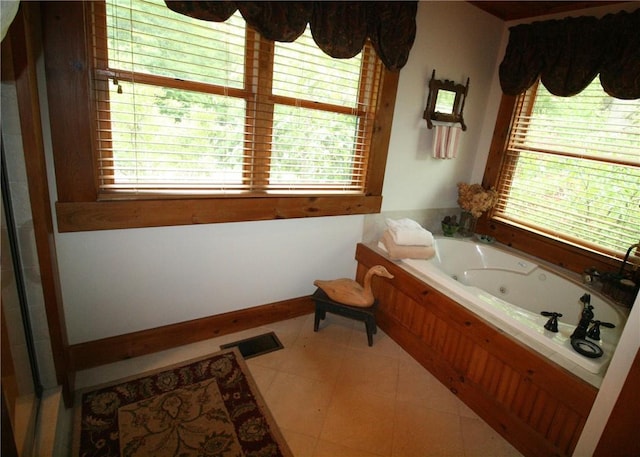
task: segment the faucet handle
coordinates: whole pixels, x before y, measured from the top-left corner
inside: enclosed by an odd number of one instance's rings
[[[547,317],[551,317],[544,326],[545,329],[555,333],[559,332],[558,331],[558,317],[563,317],[562,313],[552,312],[546,311],[542,311],[540,315]]]
[[[601,278],[601,274],[595,267],[591,267],[584,270],[582,278],[583,278],[583,282],[587,284],[592,284],[594,283]]]
[[[599,320],[590,321],[593,325],[587,332],[586,336],[596,341],[600,340],[600,327],[611,328],[615,328],[614,324],[606,322],[602,322]]]

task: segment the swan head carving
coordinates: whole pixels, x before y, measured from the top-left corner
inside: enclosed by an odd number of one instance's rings
[[[391,279],[394,277],[383,265],[377,265],[370,268],[366,273],[364,277],[364,287],[353,279],[343,278],[331,280],[315,280],[314,284],[325,292],[334,301],[351,306],[368,307],[374,303],[374,298],[371,284],[373,276],[382,276]]]
[[[391,279],[395,278],[394,277],[384,266],[380,265],[376,265],[372,267],[367,271],[367,275],[371,276],[375,275],[376,276],[382,276]]]

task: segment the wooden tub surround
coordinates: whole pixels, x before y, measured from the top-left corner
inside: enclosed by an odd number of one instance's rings
[[[571,456],[597,394],[596,388],[518,341],[408,272],[373,248],[358,243],[356,250],[357,279],[362,280],[367,270],[374,265],[384,265],[395,278],[373,281],[373,292],[378,301],[377,324],[382,329],[525,456]]]

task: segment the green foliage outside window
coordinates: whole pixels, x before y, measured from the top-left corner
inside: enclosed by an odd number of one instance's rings
[[[597,79],[581,94],[568,98],[554,97],[540,84],[530,118],[523,119],[522,137],[514,136],[509,149],[517,150],[517,160],[503,214],[515,220],[541,228],[548,233],[562,237],[567,236],[619,253],[640,240],[640,100],[616,100],[603,92]]]
[[[108,128],[100,130],[103,188],[114,190],[132,187],[140,189],[227,189],[245,186],[253,155],[251,139],[253,117],[263,113],[252,113],[250,105],[255,96],[254,80],[245,81],[245,24],[238,12],[225,23],[212,23],[189,18],[172,12],[160,1],[106,0],[108,57],[107,70],[131,75],[131,81],[109,81],[108,104]],[[332,59],[317,48],[308,29],[295,43],[275,43],[271,94],[284,98],[273,105],[273,121],[269,143],[269,184],[281,189],[315,186],[337,189],[350,186],[361,172],[363,135],[366,131],[361,113],[366,107],[359,106],[361,86],[361,54],[351,59]],[[301,108],[297,100],[320,104],[319,109]],[[192,90],[171,83],[175,80],[196,83]],[[147,74],[155,78],[151,84],[144,79]],[[265,141],[258,131],[256,141]]]

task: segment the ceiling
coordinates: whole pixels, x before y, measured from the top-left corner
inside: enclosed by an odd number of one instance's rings
[[[468,1],[473,5],[503,20],[507,21],[530,18],[543,15],[567,12],[586,8],[621,3],[626,3],[621,1]]]

